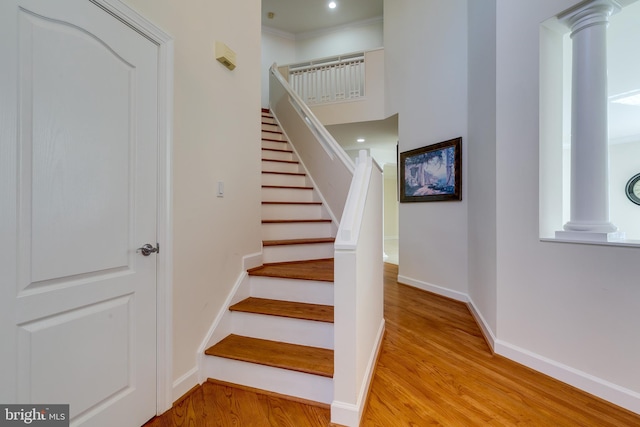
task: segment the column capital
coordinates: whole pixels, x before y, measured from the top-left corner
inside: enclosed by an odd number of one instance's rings
[[[587,0],[576,5],[557,15],[558,20],[572,30],[572,35],[585,28],[595,25],[604,25],[608,24],[608,18],[621,10],[621,6],[614,0]]]

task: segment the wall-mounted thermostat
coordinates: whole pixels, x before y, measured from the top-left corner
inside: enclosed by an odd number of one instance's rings
[[[217,60],[230,70],[233,70],[236,66],[236,53],[223,43],[216,40],[215,47],[215,56]]]

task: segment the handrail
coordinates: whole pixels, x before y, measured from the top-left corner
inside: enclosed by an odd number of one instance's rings
[[[340,64],[356,62],[363,62],[365,59],[365,53],[361,53],[344,56],[338,56],[320,60],[308,61],[306,62],[289,65],[288,66],[290,73],[305,71],[310,69],[336,65]]]
[[[332,160],[336,156],[353,175],[356,166],[353,161],[336,141],[333,137],[319,121],[297,93],[295,93],[279,71],[276,62],[270,68],[271,75],[274,76],[288,94],[291,104],[302,118],[310,130],[318,140]]]
[[[366,197],[370,181],[369,179],[373,166],[373,159],[367,155],[366,150],[361,150],[355,164],[356,169],[354,175],[349,191],[342,218],[337,234],[334,246],[336,250],[354,250],[357,246],[361,223],[365,206]]]

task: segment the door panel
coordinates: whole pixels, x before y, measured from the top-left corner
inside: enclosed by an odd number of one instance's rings
[[[25,288],[55,279],[129,266],[128,248],[134,243],[130,236],[132,218],[130,214],[131,193],[134,188],[130,167],[133,157],[136,115],[132,108],[135,91],[135,69],[94,37],[68,23],[48,20],[21,10],[19,24],[20,28],[19,73],[32,78],[22,79],[20,94],[22,137],[20,142],[23,177],[20,197],[25,203],[20,241],[31,246],[22,252],[32,258],[20,264],[30,266],[30,271],[24,271],[22,277]],[[82,58],[82,64],[73,63],[76,58]],[[96,221],[103,226],[94,227]],[[102,76],[98,83],[95,76]]]
[[[35,402],[59,402],[59,396],[64,396],[73,404],[70,409],[72,418],[88,410],[97,402],[105,402],[131,392],[133,382],[132,349],[132,339],[130,315],[135,309],[132,296],[125,296],[109,301],[99,303],[24,325],[20,329],[20,337],[19,360],[29,361],[20,372],[20,383],[26,385],[30,392],[30,398]],[[102,375],[94,369],[98,366],[110,375]],[[95,351],[105,347],[109,351]],[[67,348],[73,348],[74,352],[68,352]],[[81,388],[76,384],[87,384]],[[80,347],[78,341],[83,343]]]
[[[3,0],[0,4],[0,90],[0,182],[0,269],[3,273],[0,289],[0,329],[3,341],[14,344],[0,350],[0,401],[27,403],[70,403],[71,426],[139,426],[156,413],[156,255],[145,257],[135,251],[146,242],[155,245],[157,224],[157,84],[158,46],[88,0]]]

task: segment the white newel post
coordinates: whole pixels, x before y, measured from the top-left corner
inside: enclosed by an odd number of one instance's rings
[[[555,232],[557,238],[588,241],[602,241],[623,238],[624,234],[617,232],[616,226],[609,221],[608,171],[609,167],[608,152],[607,43],[608,19],[610,15],[621,9],[613,0],[594,0],[589,2],[584,2],[558,16],[559,20],[571,29],[573,57],[572,62],[571,186],[570,221],[564,225],[564,231]]]

